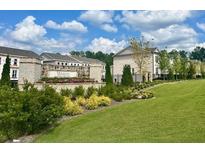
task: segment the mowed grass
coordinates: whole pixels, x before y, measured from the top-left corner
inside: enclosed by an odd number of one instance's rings
[[[64,122],[55,128],[38,137],[35,141],[38,142],[205,142],[205,80],[194,80],[192,81],[186,81],[158,86],[152,89],[156,98],[148,100],[141,100],[116,106],[99,111],[80,116]]]

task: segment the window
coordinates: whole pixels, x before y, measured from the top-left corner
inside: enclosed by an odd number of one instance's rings
[[[159,61],[159,57],[157,56],[155,56],[155,62],[158,63]]]
[[[158,68],[156,68],[156,73],[158,76],[159,71],[158,73]]]
[[[64,64],[65,63],[61,63],[62,67]]]
[[[64,64],[67,66],[67,63]]]
[[[17,70],[13,70],[12,73],[12,78],[16,79],[17,77]]]
[[[59,61],[58,64],[59,65],[60,65]]]
[[[0,58],[0,66],[1,64],[1,56]]]
[[[14,61],[13,65],[16,66],[17,66],[17,59],[14,59]]]

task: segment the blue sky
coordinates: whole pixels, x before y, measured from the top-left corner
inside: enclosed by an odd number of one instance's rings
[[[138,37],[143,36],[146,40],[151,41],[151,45],[162,49],[166,47],[170,50],[173,49],[182,49],[190,51],[196,46],[205,46],[205,11],[0,11],[0,45],[24,49],[32,50],[39,53],[44,52],[54,52],[67,53],[72,50],[83,50],[102,51],[107,53],[112,52],[116,52],[129,45],[128,40],[132,37]]]

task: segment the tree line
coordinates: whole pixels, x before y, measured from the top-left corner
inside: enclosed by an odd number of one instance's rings
[[[100,51],[96,52],[88,51],[71,51],[70,54],[73,55],[85,57],[90,58],[97,59],[109,65],[112,65],[113,63],[113,57],[114,53],[104,53]]]
[[[167,50],[163,50],[159,52],[159,65],[161,72],[161,77],[164,79],[169,79],[171,80],[176,79],[174,80],[181,79],[191,79],[199,77],[204,78],[205,76],[205,65],[204,60],[200,57],[203,55],[199,56],[195,56],[201,54],[198,49],[200,48],[198,47],[194,49],[194,51],[189,54],[186,52],[182,50],[183,51],[172,50],[171,52],[167,52]],[[202,48],[201,48],[201,49],[205,50]]]

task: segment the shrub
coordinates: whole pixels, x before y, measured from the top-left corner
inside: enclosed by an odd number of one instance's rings
[[[59,117],[60,118],[63,114],[64,108],[63,97],[58,94],[53,88],[47,86],[42,90],[38,91],[37,89],[32,87],[27,91],[23,93],[23,100],[22,98],[23,106],[23,113],[27,113],[28,117],[27,121],[21,125],[23,130],[29,133],[32,133],[37,132],[55,123]]]
[[[121,102],[123,99],[123,95],[120,93],[115,92],[115,93],[112,94],[111,98],[112,98],[116,101]]]
[[[145,99],[152,98],[154,96],[152,92],[144,91],[138,91],[132,94],[132,98],[139,99]]]
[[[83,86],[77,86],[79,87],[75,87],[73,94],[73,97],[76,98],[80,96],[84,97],[85,90],[84,90]]]
[[[103,95],[111,97],[114,92],[117,91],[118,87],[117,89],[117,86],[110,84],[107,85],[102,87],[101,86],[98,90],[98,94],[99,96]]]
[[[133,91],[129,88],[125,89],[122,90],[122,95],[123,99],[128,100],[132,98],[131,96],[132,92]]]
[[[87,101],[85,105],[85,108],[89,110],[93,110],[97,108],[98,106],[98,96],[94,95],[93,95],[88,99],[87,100]]]
[[[124,65],[123,69],[123,73],[122,77],[121,84],[125,86],[132,86],[133,84],[133,77],[132,77],[130,65]]]
[[[22,134],[22,133],[19,128],[20,128],[22,122],[25,122],[27,119],[27,114],[23,113],[22,112],[23,105],[21,101],[21,96],[19,92],[11,89],[11,88],[7,86],[4,86],[0,87],[0,131],[2,136],[5,136],[5,139],[12,139]]]
[[[101,106],[107,106],[111,105],[111,99],[109,97],[103,96],[99,96],[98,99],[98,105]]]
[[[78,97],[75,102],[77,102],[75,103],[81,106],[84,106],[86,103],[86,99],[82,97]]]
[[[64,97],[64,110],[66,115],[71,115],[72,116],[77,115],[83,113],[83,109],[76,103],[73,103],[69,97]]]
[[[93,87],[88,87],[88,88],[86,92],[86,98],[88,98],[92,95],[97,93],[97,89],[92,86]]]
[[[70,89],[61,89],[60,94],[63,96],[70,97],[71,99],[72,95],[72,90]]]

